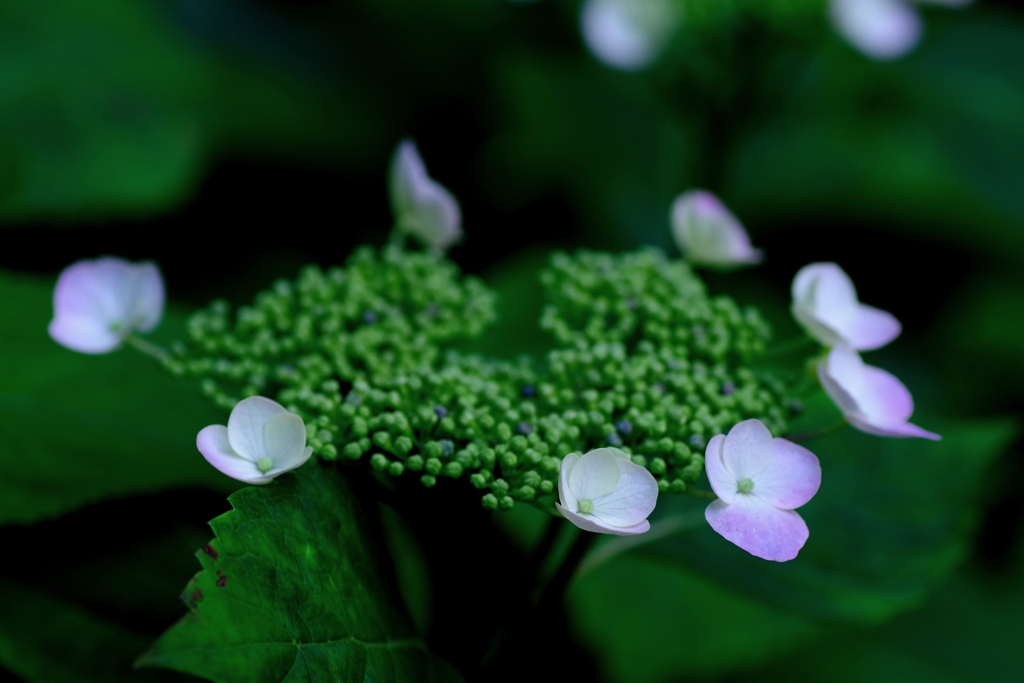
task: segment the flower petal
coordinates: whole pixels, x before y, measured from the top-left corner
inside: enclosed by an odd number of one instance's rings
[[[763,423],[755,419],[750,419],[737,424],[729,431],[722,448],[722,458],[724,466],[736,481],[745,478],[753,479],[771,464],[773,449],[771,433]]]
[[[253,484],[260,484],[268,482],[273,477],[260,472],[254,462],[241,457],[232,450],[228,437],[228,429],[222,425],[211,425],[201,430],[197,436],[197,447],[206,460],[218,470],[231,478]]]
[[[607,66],[624,71],[634,71],[641,70],[652,64],[660,54],[676,26],[677,14],[672,4],[663,0],[585,0],[580,11],[580,29],[585,43],[595,57]]]
[[[133,328],[145,333],[151,331],[157,327],[162,318],[165,304],[165,290],[163,278],[157,265],[150,261],[132,264],[133,274],[133,290],[134,294],[130,321]]]
[[[618,458],[617,463],[620,469],[620,477],[613,491],[603,496],[593,498],[594,508],[591,516],[608,527],[621,528],[634,527],[641,524],[653,511],[656,505],[659,491],[657,482],[647,469],[622,458]]]
[[[818,365],[818,376],[824,390],[830,398],[845,415],[853,412],[859,412],[860,408],[856,395],[861,393],[864,381],[863,364],[858,354],[844,345],[835,345],[826,360]]]
[[[773,443],[772,464],[755,478],[755,485],[751,494],[774,507],[790,511],[805,504],[818,492],[821,480],[821,468],[818,458],[806,448],[781,438],[774,438]]]
[[[274,469],[280,468],[291,469],[301,464],[306,446],[306,429],[305,424],[301,417],[289,412],[279,412],[270,417],[263,428],[263,437],[267,455],[273,463]]]
[[[879,436],[898,438],[909,438],[916,437],[934,440],[941,440],[942,436],[928,431],[909,422],[889,423],[878,422],[856,413],[846,415],[847,421],[853,426],[863,432]]]
[[[263,457],[270,457],[264,438],[264,430],[269,420],[275,415],[287,412],[280,404],[261,396],[254,396],[242,400],[235,406],[230,415],[227,427],[229,441],[234,452],[254,463]]]
[[[311,457],[313,450],[311,446],[306,446],[299,454],[297,458],[292,459],[288,463],[280,465],[275,464],[272,469],[265,473],[269,480],[285,472],[296,469],[304,464]]]
[[[628,527],[619,527],[609,526],[590,516],[573,512],[556,502],[556,507],[563,516],[577,527],[586,531],[616,535],[635,535],[644,533],[650,529],[650,524],[646,519],[638,524]]]
[[[898,58],[910,51],[919,41],[923,32],[922,21],[916,10],[907,3],[896,0],[831,0],[831,17],[836,30],[858,50],[865,55],[876,60],[886,60]]]
[[[725,435],[720,434],[713,437],[708,443],[705,453],[705,469],[711,486],[716,495],[727,503],[731,502],[733,498],[737,493],[737,480],[725,466],[722,453],[723,447],[726,439]]]
[[[585,454],[573,465],[568,477],[568,487],[577,499],[587,498],[594,500],[611,493],[619,483],[621,472],[619,465],[619,459],[608,448],[599,448]]]
[[[395,151],[390,169],[389,182],[392,207],[398,229],[415,237],[434,249],[444,251],[461,237],[461,211],[455,197],[444,187],[429,177],[426,168],[415,144],[410,140],[403,140]]]
[[[559,483],[559,497],[562,505],[574,510],[578,508],[578,499],[568,486],[568,482],[571,471],[580,458],[579,454],[571,453],[563,458],[560,466]]]
[[[679,195],[673,204],[671,215],[673,234],[679,247],[689,262],[698,265],[725,267],[761,262],[762,252],[753,248],[748,235],[738,220],[713,194],[699,189]]]
[[[123,335],[112,331],[109,324],[93,317],[65,313],[54,318],[49,325],[48,332],[52,339],[66,348],[83,353],[99,354],[109,352],[119,347],[123,342]]]
[[[901,334],[901,324],[892,314],[868,305],[859,304],[855,310],[854,314],[845,324],[841,330],[841,334],[854,349],[865,351],[876,349],[886,345]]]
[[[751,554],[766,560],[787,561],[795,558],[809,536],[809,532],[805,522],[796,512],[789,510],[780,510],[752,495],[739,495],[734,503],[728,504],[721,500],[712,502],[706,510],[705,515],[707,521],[714,530],[728,540]]]

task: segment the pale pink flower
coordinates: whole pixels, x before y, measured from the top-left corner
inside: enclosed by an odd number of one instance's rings
[[[555,502],[557,509],[573,524],[586,531],[618,535],[634,535],[646,532],[651,527],[647,519],[655,507],[659,490],[653,475],[646,469],[632,462],[627,454],[615,448],[599,448],[581,456],[569,453],[562,461],[559,479],[559,502]]]
[[[674,202],[671,211],[671,222],[673,235],[677,244],[687,260],[692,264],[726,268],[759,263],[763,258],[762,251],[752,247],[749,237],[741,224],[716,196],[709,192],[701,190],[693,190],[679,195]]]
[[[389,190],[392,210],[397,230],[414,237],[436,252],[443,253],[462,237],[461,210],[455,197],[444,187],[429,177],[424,163],[415,144],[410,140],[403,140],[396,149],[392,159],[389,177]]]

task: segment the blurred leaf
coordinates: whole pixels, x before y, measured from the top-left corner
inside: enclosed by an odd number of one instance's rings
[[[804,444],[819,456],[824,471],[821,489],[812,501],[800,510],[812,533],[797,559],[782,564],[757,559],[721,538],[707,527],[642,547],[636,552],[680,562],[733,589],[797,612],[828,620],[868,623],[879,622],[917,605],[965,556],[974,517],[978,483],[987,465],[1002,452],[1017,431],[1014,420],[945,421],[937,425],[916,415],[915,419],[942,432],[943,441],[883,439],[847,429]],[[667,499],[657,508],[661,514],[703,506],[676,498]]]
[[[813,622],[778,611],[713,584],[675,564],[650,557],[633,555],[617,558],[589,572],[573,583],[567,596],[571,617],[584,641],[603,664],[608,680],[617,683],[642,683],[714,676],[758,666],[799,645],[817,632]]]
[[[326,680],[457,681],[462,679],[448,664],[430,654],[405,621],[394,580],[375,551],[369,527],[357,500],[339,472],[312,462],[264,487],[247,487],[229,497],[234,509],[210,522],[216,537],[199,557],[203,568],[183,592],[191,613],[169,630],[139,662],[144,665],[162,666],[203,676],[220,683],[257,681]]]
[[[195,448],[195,434],[206,425],[225,422],[225,416],[205,403],[193,383],[172,379],[155,361],[127,348],[104,356],[86,356],[60,347],[48,337],[46,329],[52,313],[52,283],[0,273],[0,356],[5,360],[0,379],[0,462],[5,475],[0,478],[0,523],[25,523],[59,514],[103,498],[191,485],[209,486],[226,492],[236,488],[235,483],[209,466]],[[180,334],[183,330],[183,316],[168,313],[158,333]]]

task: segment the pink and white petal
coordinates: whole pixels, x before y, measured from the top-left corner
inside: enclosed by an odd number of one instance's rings
[[[197,448],[207,461],[217,469],[231,478],[249,483],[263,483],[270,479],[260,471],[253,462],[241,457],[232,450],[228,437],[228,429],[222,425],[211,425],[201,430],[197,436]]]
[[[773,507],[785,510],[791,510],[806,504],[818,491],[821,481],[821,469],[819,459],[807,449],[782,438],[774,438],[773,443],[773,456],[771,465],[754,479],[755,485],[751,495],[759,498]]]
[[[577,527],[583,530],[595,533],[600,533],[616,535],[634,535],[644,533],[650,529],[650,523],[646,520],[636,525],[628,527],[616,527],[603,524],[599,521],[589,515],[585,515],[573,512],[556,502],[556,507],[563,516]]]
[[[825,346],[831,346],[842,341],[842,337],[838,331],[818,318],[811,309],[794,304],[791,308],[791,313],[797,321],[807,332],[811,337],[820,343]]]
[[[713,437],[708,443],[705,453],[705,468],[711,486],[716,495],[727,503],[732,501],[733,497],[737,494],[737,480],[724,465],[722,450],[726,439],[725,435],[720,434]]]
[[[855,349],[862,351],[878,349],[892,341],[901,333],[901,324],[892,314],[868,305],[859,304],[855,310],[854,314],[844,325],[840,331],[847,343]]]
[[[571,509],[578,509],[578,499],[568,487],[568,482],[569,476],[574,466],[580,458],[579,454],[571,453],[563,458],[560,467],[559,480],[558,484],[559,488],[559,498],[562,504]]]
[[[920,427],[908,422],[887,423],[879,422],[859,413],[851,413],[846,416],[847,421],[858,430],[872,435],[896,438],[924,438],[932,440],[941,440],[941,435],[927,431]]]
[[[606,495],[593,499],[594,509],[591,515],[600,522],[610,527],[623,528],[635,526],[642,523],[653,511],[656,505],[659,492],[657,482],[647,469],[622,458],[616,458],[620,469],[620,477],[617,485],[613,491]]]
[[[63,346],[75,351],[92,354],[100,354],[109,352],[119,347],[123,341],[123,335],[111,331],[109,324],[95,317],[70,313],[63,313],[54,318],[49,325],[48,332],[52,339]]]
[[[275,413],[265,424],[263,432],[264,442],[267,454],[276,468],[292,469],[302,460],[306,445],[306,429],[305,424],[301,417],[289,412]]]
[[[308,446],[301,451],[298,458],[292,460],[286,465],[279,465],[275,462],[275,466],[265,474],[267,481],[285,472],[300,468],[311,456],[313,451],[312,447]]]
[[[161,273],[157,265],[152,262],[144,262],[133,265],[134,273],[134,289],[135,293],[133,311],[131,320],[136,329],[144,333],[149,332],[157,327],[162,318],[165,304],[165,288]]]
[[[425,165],[414,142],[406,139],[400,142],[394,153],[389,171],[389,187],[393,213],[400,214],[410,211],[414,205],[417,194],[416,187],[428,177]]]
[[[860,408],[860,412],[876,423],[894,423],[906,421],[913,413],[914,406],[912,397],[908,389],[894,376],[881,368],[865,365],[863,369],[864,382],[856,398]]]
[[[615,489],[619,482],[621,471],[616,456],[606,448],[599,448],[585,454],[574,464],[568,478],[568,487],[578,499],[588,498],[594,500],[610,493]]]
[[[777,561],[787,561],[795,558],[809,536],[809,531],[803,519],[794,511],[777,509],[753,496],[740,495],[734,503],[727,504],[720,500],[712,502],[706,510],[705,517],[712,528],[726,539],[751,554],[766,560]]]
[[[826,360],[827,372],[843,389],[859,403],[866,381],[865,365],[857,352],[846,344],[837,344],[831,350]]]
[[[234,452],[254,463],[263,457],[269,457],[264,438],[264,430],[267,423],[274,415],[286,412],[280,404],[261,396],[255,396],[241,400],[233,409],[229,417],[227,428],[229,441]]]
[[[836,264],[832,262],[811,263],[803,268],[796,274],[792,287],[793,303],[813,314],[817,319],[830,323],[834,320],[841,320],[850,315],[858,302],[855,288],[848,275]]]
[[[855,397],[829,373],[827,363],[820,363],[818,366],[818,377],[824,391],[845,416],[850,413],[859,411],[859,406]]]
[[[722,450],[722,459],[725,467],[736,481],[745,478],[753,479],[771,464],[773,448],[773,438],[767,427],[757,419],[748,419],[733,426],[726,437]]]
[[[57,318],[69,314],[90,318],[109,327],[125,321],[130,312],[126,298],[123,294],[130,264],[120,259],[108,257],[100,259],[79,261],[66,268],[59,277],[54,292],[54,311]]]
[[[886,60],[898,58],[910,51],[920,40],[923,30],[922,21],[916,10],[910,4],[897,0],[831,0],[831,13],[834,26],[855,48],[867,56],[877,60]]]

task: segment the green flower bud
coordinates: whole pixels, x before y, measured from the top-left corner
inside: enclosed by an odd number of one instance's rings
[[[415,472],[421,471],[424,467],[424,458],[419,455],[413,455],[408,458],[405,463],[407,468]]]
[[[423,485],[428,488],[433,487],[436,483],[436,477],[429,474],[425,474],[420,477],[420,480]]]
[[[382,454],[378,453],[371,456],[370,463],[373,468],[378,471],[382,471],[389,467],[390,461]]]
[[[454,478],[460,477],[463,471],[463,466],[457,461],[451,461],[444,466],[443,471],[444,476]]]
[[[391,463],[388,468],[389,474],[395,477],[399,476],[404,473],[405,468],[404,464],[396,461]]]
[[[500,499],[499,504],[500,509],[504,511],[510,511],[514,506],[514,501],[512,497],[506,495]]]
[[[440,473],[443,467],[442,463],[439,459],[435,458],[427,458],[425,465],[425,470],[428,475],[436,475]]]
[[[482,497],[481,501],[483,509],[491,510],[493,511],[498,509],[499,505],[499,502],[497,497],[490,493],[488,493]]]

